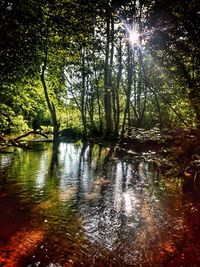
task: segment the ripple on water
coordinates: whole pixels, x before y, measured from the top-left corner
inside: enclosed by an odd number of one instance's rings
[[[59,149],[57,164],[52,164],[55,155],[50,148],[37,154],[28,152],[19,156],[1,159],[0,168],[10,165],[5,174],[7,179],[6,192],[15,198],[16,203],[22,206],[27,204],[30,214],[31,226],[40,228],[45,233],[40,243],[26,258],[29,266],[51,266],[75,266],[80,263],[84,266],[122,266],[133,264],[131,266],[159,266],[166,257],[172,257],[176,252],[176,247],[182,242],[185,225],[182,197],[180,193],[180,188],[171,186],[170,182],[166,187],[166,182],[159,177],[155,164],[142,161],[137,156],[137,162],[133,157],[131,163],[120,159],[110,161],[104,156],[108,155],[108,150],[101,146],[88,144],[82,145],[62,143]]]

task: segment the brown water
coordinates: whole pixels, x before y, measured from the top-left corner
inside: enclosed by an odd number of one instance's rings
[[[187,212],[198,212],[192,202],[186,199],[182,192],[180,180],[167,180],[160,175],[158,166],[150,157],[146,161],[144,155],[137,155],[128,160],[127,158],[121,159],[114,157],[112,149],[95,144],[69,143],[61,143],[57,153],[53,153],[51,144],[44,144],[46,150],[34,152],[19,152],[15,154],[0,155],[0,259],[0,266],[47,266],[51,267],[66,266],[179,266],[196,266],[198,251],[196,251],[194,265],[187,265],[184,259],[185,255],[182,246],[187,243],[186,239],[190,238],[192,243],[195,230],[187,218]],[[178,257],[178,263],[174,262],[174,257]]]

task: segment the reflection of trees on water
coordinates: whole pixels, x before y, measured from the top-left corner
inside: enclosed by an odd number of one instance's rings
[[[91,240],[109,247],[117,246],[118,240],[126,239],[131,231],[133,236],[140,225],[141,219],[141,212],[148,198],[147,189],[144,194],[143,186],[151,183],[154,176],[149,164],[138,160],[133,160],[132,162],[116,161],[112,161],[113,149],[87,143],[85,143],[74,149],[73,144],[65,144],[60,150],[63,157],[57,157],[55,162],[54,157],[51,157],[55,167],[63,162],[62,170],[60,174],[59,190],[62,201],[69,201],[71,207],[77,211],[83,218],[82,225],[85,231],[85,235]]]
[[[137,157],[127,161],[120,160],[112,157],[113,153],[113,149],[95,144],[85,143],[78,143],[74,144],[62,143],[53,151],[50,149],[36,154],[32,153],[23,154],[22,157],[16,158],[9,170],[10,176],[17,173],[17,178],[19,182],[18,193],[20,198],[25,197],[27,202],[32,202],[36,201],[34,209],[36,216],[43,216],[48,219],[49,231],[50,235],[62,235],[67,233],[69,238],[81,246],[85,241],[90,249],[103,247],[109,251],[116,251],[115,256],[119,254],[125,258],[132,257],[141,261],[135,253],[136,249],[143,256],[142,246],[144,246],[148,253],[151,249],[151,239],[156,243],[167,240],[167,236],[163,235],[166,230],[170,232],[177,226],[181,228],[181,221],[178,214],[170,216],[169,210],[170,204],[173,208],[173,197],[167,199],[167,207],[165,203],[165,197],[160,198],[159,173],[156,169],[155,163],[147,162],[143,159]],[[152,238],[152,231],[154,235]]]
[[[53,142],[52,156],[49,170],[50,171],[50,175],[52,176],[55,170],[56,173],[56,169],[58,168],[58,157],[59,149],[58,151],[59,146],[59,142]]]
[[[107,149],[103,149],[105,154],[103,161],[101,173],[101,182],[95,184],[95,181],[98,181],[99,177],[95,177],[98,163],[98,160],[92,170],[92,161],[88,160],[91,164],[87,166],[92,172],[93,178],[90,177],[89,186],[90,190],[86,189],[87,193],[89,192],[93,199],[91,197],[88,202],[85,198],[84,189],[80,187],[79,194],[84,200],[81,208],[84,212],[85,221],[84,222],[84,226],[89,238],[93,240],[95,236],[96,241],[108,245],[106,246],[111,247],[119,240],[120,236],[126,238],[131,229],[134,234],[141,221],[141,211],[148,195],[148,188],[149,184],[154,183],[155,176],[154,173],[154,169],[149,168],[150,165],[137,159],[131,162],[116,161],[112,161],[113,149]],[[80,174],[84,177],[84,173]],[[142,188],[146,185],[146,189]],[[100,146],[98,151],[101,151]],[[85,167],[82,167],[82,172]],[[98,159],[102,158],[98,156]],[[143,196],[144,202],[142,199]]]
[[[81,204],[83,188],[83,181],[82,177],[85,160],[85,153],[87,149],[88,145],[87,143],[83,143],[81,150],[79,154],[78,164],[77,169],[78,169],[77,182],[77,190],[76,194],[75,203],[74,203],[77,209],[78,209],[79,205]]]
[[[90,143],[83,143],[81,150],[79,154],[79,157],[77,169],[78,170],[77,177],[77,192],[76,197],[77,207],[79,206],[81,202],[85,202],[85,197],[88,199],[92,200],[92,196],[97,197],[97,193],[99,198],[100,194],[100,193],[102,189],[101,187],[98,188],[94,185],[95,181],[99,179],[102,175],[102,166],[106,165],[107,163],[104,159],[105,148],[102,147],[102,146]]]

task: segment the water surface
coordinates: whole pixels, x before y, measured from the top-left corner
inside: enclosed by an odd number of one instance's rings
[[[120,159],[114,156],[114,149],[94,144],[77,142],[79,143],[61,143],[58,149],[58,153],[53,153],[51,144],[45,144],[46,149],[41,151],[22,151],[16,154],[0,155],[0,196],[1,200],[0,209],[1,216],[0,223],[0,266],[98,266],[167,266],[179,251],[187,235],[188,227],[188,222],[185,216],[185,208],[194,208],[190,202],[185,203],[185,199],[182,192],[181,184],[175,180],[170,181],[163,178],[155,161],[146,159],[141,155],[134,156],[130,159]]]

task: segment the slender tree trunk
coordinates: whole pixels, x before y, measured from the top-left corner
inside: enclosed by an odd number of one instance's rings
[[[117,77],[116,86],[114,90],[114,98],[113,96],[115,102],[114,119],[115,125],[114,132],[114,136],[117,137],[118,137],[119,133],[119,129],[120,113],[120,105],[119,96],[120,86],[122,75],[122,48],[121,37],[120,40],[118,52],[118,70]]]
[[[109,81],[110,87],[112,91],[112,121],[114,122],[113,125],[113,132],[116,137],[118,135],[116,130],[118,129],[118,126],[116,125],[117,121],[117,98],[116,89],[114,85],[113,86],[112,77],[113,64],[114,50],[114,19],[112,15],[111,18],[111,22],[110,39],[111,46],[110,53],[110,66]]]
[[[94,116],[94,107],[95,101],[94,86],[94,82],[91,77],[91,75],[87,75],[87,105],[88,113],[90,120],[90,126],[92,133],[95,131]],[[89,70],[91,68],[88,60],[87,62],[87,69]]]
[[[128,116],[128,132],[130,131],[131,121],[130,108],[130,104],[131,90],[132,86],[133,70],[133,58],[132,47],[131,49],[129,42],[127,45],[127,55],[128,53],[127,60],[127,76],[128,74],[127,80],[126,97],[126,106],[125,106],[123,122],[122,126],[121,137],[123,137],[125,132],[125,128],[127,116]]]
[[[60,124],[57,120],[56,110],[55,107],[54,103],[50,101],[50,100],[46,83],[45,78],[45,74],[47,66],[48,53],[47,42],[47,38],[44,45],[44,56],[45,54],[44,61],[42,67],[42,71],[40,77],[41,77],[41,81],[42,83],[45,96],[45,97],[49,111],[50,112],[53,124],[53,139],[54,143],[58,143],[59,141],[59,132]]]
[[[160,129],[163,129],[164,127],[164,123],[161,109],[158,97],[156,92],[154,92],[154,95],[155,99],[158,112],[159,116],[159,119]]]
[[[136,122],[137,120],[136,127],[138,128],[142,126],[142,124],[146,108],[147,96],[147,85],[146,87],[144,83],[143,64],[143,59],[142,54],[140,48],[138,51],[138,64],[139,62],[138,71],[138,81],[137,96],[136,107],[137,111],[137,115]]]
[[[111,136],[113,133],[113,125],[112,116],[111,97],[111,89],[112,91],[111,84],[111,68],[109,60],[110,54],[110,14],[108,10],[107,9],[106,28],[106,52],[105,62],[104,71],[104,86],[105,90],[104,95],[104,103],[105,113],[106,127],[105,136]]]
[[[86,137],[87,133],[87,129],[86,122],[87,124],[86,115],[86,102],[85,104],[86,100],[85,98],[86,96],[86,90],[85,86],[86,82],[86,78],[85,61],[85,51],[83,47],[82,54],[82,71],[81,76],[82,74],[81,92],[81,115],[83,127],[84,134]]]
[[[101,107],[100,94],[99,89],[98,82],[96,82],[96,88],[97,98],[98,110],[99,124],[99,133],[102,134],[103,132],[103,121],[101,111]]]
[[[95,49],[93,49],[93,61],[94,77],[94,92],[96,92],[97,103],[98,117],[98,130],[100,135],[103,135],[103,110],[101,106],[101,97],[99,87],[99,81],[102,75],[101,76],[101,72],[99,72],[96,64],[99,64],[97,63],[96,62],[95,53]],[[94,46],[95,48],[95,43]]]

